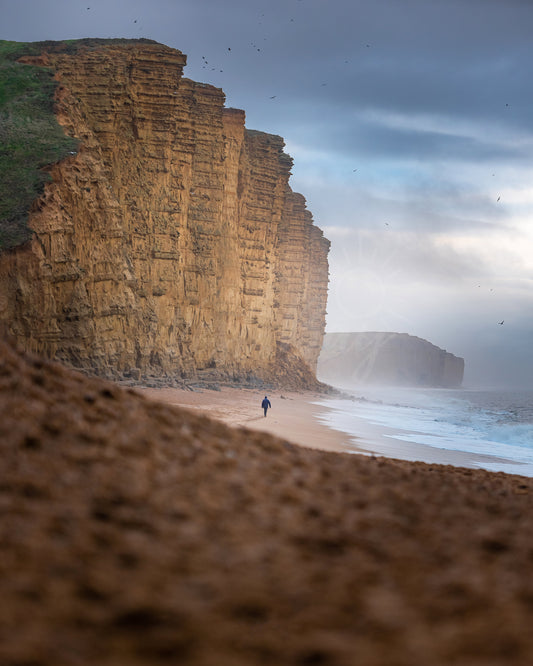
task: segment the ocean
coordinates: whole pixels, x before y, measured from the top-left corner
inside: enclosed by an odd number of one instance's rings
[[[480,468],[533,477],[533,390],[510,391],[454,389],[420,389],[392,387],[360,387],[356,389],[343,389],[350,397],[320,400],[316,403],[326,408],[319,419],[328,426],[347,433],[353,437],[353,452],[386,456],[402,459]]]

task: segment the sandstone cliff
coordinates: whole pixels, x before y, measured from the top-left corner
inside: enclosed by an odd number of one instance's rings
[[[29,224],[34,233],[30,243],[0,257],[0,319],[24,348],[102,375],[193,377],[204,374],[227,378],[255,377],[279,380],[276,364],[283,359],[287,374],[301,383],[312,382],[324,331],[327,292],[329,243],[314,224],[303,197],[291,191],[289,181],[292,159],[283,152],[283,138],[246,129],[244,111],[225,108],[223,90],[181,77],[187,57],[173,48],[145,42],[117,44],[82,43],[69,53],[62,44],[48,44],[40,56],[25,57],[24,62],[52,68],[58,82],[56,105],[57,117],[67,134],[80,140],[79,152],[49,168],[52,180],[31,210]]]
[[[458,387],[462,384],[464,369],[464,360],[418,337],[398,333],[366,332],[362,333],[326,333],[318,364],[318,376],[325,381],[346,385],[366,383],[413,386],[444,387],[449,388]]]

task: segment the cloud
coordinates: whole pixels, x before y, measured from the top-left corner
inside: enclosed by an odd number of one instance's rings
[[[332,330],[399,330],[423,337],[460,355],[473,355],[467,366],[485,377],[502,374],[503,357],[509,368],[530,368],[531,332],[533,256],[533,104],[531,35],[533,4],[528,0],[403,0],[331,0],[270,0],[267,4],[256,0],[151,0],[92,0],[85,5],[71,0],[1,2],[0,38],[23,41],[88,37],[148,37],[182,50],[189,60],[184,76],[223,88],[229,105],[246,110],[247,127],[282,135],[294,160],[292,188],[303,193],[318,225],[332,241],[328,326]],[[505,327],[494,324],[505,318]]]

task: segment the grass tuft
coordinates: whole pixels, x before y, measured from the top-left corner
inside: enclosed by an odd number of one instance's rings
[[[29,211],[33,201],[42,193],[45,184],[51,177],[42,169],[60,160],[77,148],[78,142],[65,135],[54,114],[54,97],[56,86],[52,71],[47,68],[20,64],[15,60],[21,56],[41,52],[36,44],[0,41],[0,251],[11,249],[28,241],[33,234],[27,225]]]
[[[56,86],[51,68],[26,65],[16,62],[21,56],[38,55],[45,51],[52,53],[75,54],[81,50],[96,49],[111,45],[157,44],[152,40],[106,39],[88,38],[77,40],[51,41],[25,43],[0,40],[0,252],[13,248],[30,240],[32,233],[27,224],[29,212],[33,201],[42,193],[45,183],[51,179],[44,168],[57,162],[76,150],[79,142],[65,135],[54,114],[54,98]]]

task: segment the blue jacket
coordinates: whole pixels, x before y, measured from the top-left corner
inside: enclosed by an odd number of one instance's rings
[[[261,405],[263,409],[266,408],[271,408],[271,404],[269,400],[265,397],[263,400]]]

